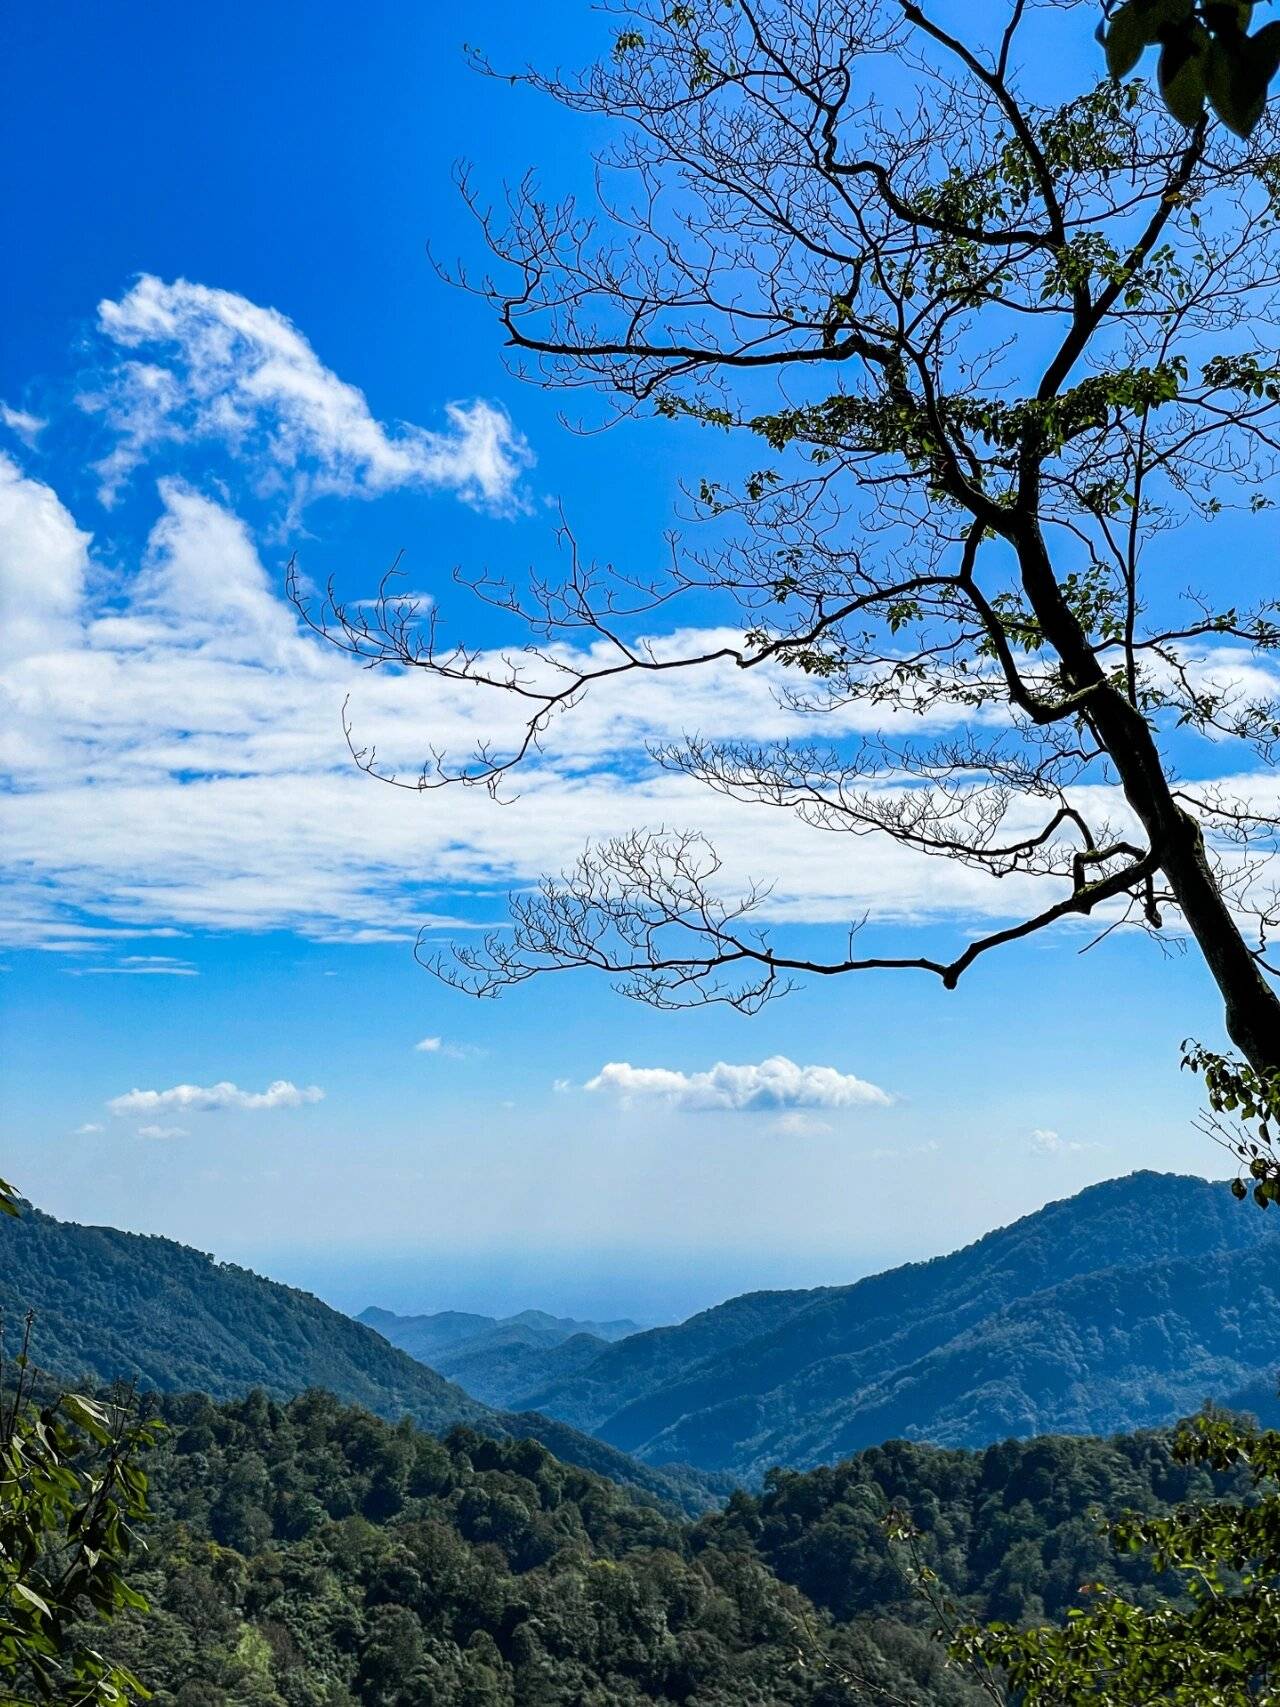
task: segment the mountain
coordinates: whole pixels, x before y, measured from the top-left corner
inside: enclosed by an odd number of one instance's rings
[[[649,1462],[679,1461],[756,1480],[771,1464],[812,1467],[892,1436],[959,1446],[1048,1432],[1095,1433],[1167,1423],[1205,1400],[1255,1391],[1280,1362],[1280,1221],[1234,1201],[1225,1185],[1147,1172],[1093,1186],[943,1258],[904,1266],[847,1286],[745,1296],[700,1314],[679,1327],[641,1333],[603,1351],[582,1370],[520,1396],[518,1403],[556,1415]]]
[[[482,1344],[493,1335],[525,1335],[529,1342],[557,1343],[584,1334],[609,1344],[643,1331],[641,1325],[628,1319],[600,1322],[558,1317],[532,1308],[504,1318],[455,1310],[405,1316],[371,1305],[355,1319],[375,1329],[404,1350],[423,1359],[449,1349]]]
[[[838,1289],[822,1288],[809,1291],[782,1291],[745,1294],[696,1315],[678,1326],[660,1328],[639,1334],[602,1353],[577,1377],[529,1390],[544,1393],[555,1414],[586,1428],[596,1428],[632,1399],[662,1388],[702,1361],[730,1353],[782,1328],[794,1316]]]
[[[391,1344],[383,1336],[304,1293],[164,1238],[66,1223],[25,1205],[21,1218],[0,1228],[0,1316],[12,1336],[28,1310],[34,1312],[33,1356],[41,1367],[59,1380],[132,1381],[143,1391],[197,1390],[225,1400],[256,1390],[281,1400],[318,1387],[393,1422],[406,1416],[433,1433],[464,1423],[492,1437],[534,1437],[563,1459],[690,1510],[704,1509],[724,1488],[723,1483],[650,1469],[558,1420],[490,1408]]]
[[[697,1509],[736,1481],[757,1482],[772,1464],[809,1469],[891,1437],[959,1446],[1050,1432],[1097,1433],[1167,1423],[1210,1397],[1259,1410],[1280,1358],[1280,1218],[1237,1203],[1223,1185],[1149,1172],[1091,1187],[945,1257],[902,1267],[846,1286],[744,1295],[675,1327],[637,1333],[608,1345],[555,1318],[465,1318],[434,1331],[454,1335],[446,1369],[503,1398],[493,1407],[317,1299],[169,1241],[62,1223],[32,1210],[0,1232],[0,1308],[11,1323],[35,1308],[38,1360],[59,1377],[132,1378],[145,1388],[202,1390],[225,1399],[259,1388],[280,1399],[317,1386],[390,1419],[406,1415],[435,1432],[462,1421],[492,1436],[533,1436],[563,1459]],[[556,1377],[516,1394],[522,1358],[542,1369],[555,1360]]]
[[[452,1311],[403,1317],[377,1307],[369,1307],[357,1319],[412,1356],[428,1364],[486,1403],[503,1406],[516,1394],[566,1378],[592,1361],[607,1346],[641,1330],[638,1323],[627,1320],[598,1323],[558,1317],[533,1309],[502,1318]]]

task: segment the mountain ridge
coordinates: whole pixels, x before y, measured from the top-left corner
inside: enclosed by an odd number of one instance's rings
[[[430,1366],[484,1402],[501,1407],[513,1396],[537,1385],[544,1385],[582,1368],[609,1345],[641,1330],[633,1321],[585,1322],[531,1308],[503,1318],[453,1310],[405,1317],[372,1305],[355,1317],[411,1356]]]
[[[743,1295],[675,1327],[636,1336],[606,1350],[579,1373],[519,1401],[560,1416],[650,1463],[678,1458],[755,1479],[773,1462],[804,1469],[895,1434],[956,1447],[1041,1431],[1096,1432],[1168,1422],[1206,1397],[1196,1382],[1215,1383],[1218,1398],[1258,1380],[1261,1366],[1280,1359],[1280,1330],[1271,1328],[1266,1300],[1280,1301],[1280,1271],[1274,1221],[1236,1203],[1224,1184],[1145,1170],[1054,1202],[945,1256],[900,1266],[841,1287]],[[1252,1340],[1233,1329],[1233,1312],[1241,1296],[1259,1298]],[[1090,1404],[1064,1391],[1065,1373],[1075,1364],[1097,1389]],[[1114,1296],[1107,1322],[1091,1321],[1091,1293],[1101,1287]],[[1141,1332],[1124,1328],[1125,1295],[1139,1311]],[[1232,1348],[1216,1359],[1198,1333]],[[1000,1363],[1017,1353],[1017,1380]],[[1134,1356],[1146,1384],[1127,1373]],[[1206,1277],[1201,1268],[1209,1255],[1220,1259]],[[975,1385],[979,1365],[992,1373]]]
[[[1090,1434],[1166,1424],[1204,1402],[1266,1393],[1280,1356],[1280,1222],[1234,1200],[1225,1184],[1147,1171],[1086,1188],[947,1254],[839,1286],[742,1294],[674,1326],[644,1331],[609,1344],[565,1331],[577,1323],[532,1312],[502,1319],[449,1311],[431,1330],[453,1339],[440,1372],[392,1343],[375,1327],[341,1315],[312,1296],[157,1236],[78,1226],[29,1210],[0,1244],[0,1305],[11,1317],[30,1303],[38,1310],[38,1358],[60,1377],[124,1378],[166,1391],[196,1388],[225,1399],[257,1387],[279,1399],[318,1386],[387,1418],[407,1415],[436,1433],[460,1421],[498,1438],[531,1436],[568,1461],[693,1509],[776,1465],[803,1471],[892,1437],[958,1448],[1040,1433]],[[557,1381],[522,1393],[520,1372],[556,1367]],[[383,1327],[423,1321],[367,1310]],[[445,1378],[465,1370],[473,1390]]]
[[[65,1382],[123,1380],[156,1392],[201,1391],[224,1401],[257,1390],[282,1401],[321,1388],[393,1422],[405,1416],[437,1435],[461,1422],[495,1438],[536,1438],[565,1461],[613,1478],[669,1505],[698,1511],[728,1489],[722,1479],[674,1475],[635,1463],[609,1444],[523,1406],[517,1411],[487,1406],[379,1335],[310,1294],[161,1236],[63,1221],[26,1205],[18,1220],[7,1221],[0,1244],[0,1319],[15,1324],[34,1311],[33,1359],[49,1375]]]

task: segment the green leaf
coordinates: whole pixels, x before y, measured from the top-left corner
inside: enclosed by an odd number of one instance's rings
[[[1189,44],[1182,40],[1167,42],[1161,51],[1158,72],[1161,94],[1170,113],[1187,128],[1194,127],[1202,117],[1205,100],[1208,38],[1201,33],[1201,38]]]
[[[106,1445],[110,1439],[108,1412],[100,1405],[80,1395],[68,1394],[61,1399],[61,1409],[99,1444]]]
[[[1270,73],[1264,74],[1252,42],[1243,39],[1227,43],[1218,38],[1212,45],[1207,63],[1207,90],[1213,110],[1226,127],[1241,138],[1248,138],[1265,109]]]
[[[1109,74],[1118,82],[1134,68],[1144,50],[1154,38],[1149,31],[1149,9],[1141,5],[1138,0],[1127,0],[1114,15],[1105,31],[1104,42],[1105,55]]]
[[[37,1593],[24,1583],[15,1582],[11,1585],[14,1593],[31,1604],[46,1618],[52,1618],[52,1612],[46,1601]]]

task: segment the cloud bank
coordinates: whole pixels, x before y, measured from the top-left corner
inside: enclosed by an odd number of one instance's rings
[[[337,943],[411,942],[419,925],[451,930],[499,911],[492,895],[571,864],[585,841],[661,825],[702,829],[720,852],[727,894],[764,879],[771,922],[823,924],[999,921],[1039,908],[1062,887],[1021,872],[998,882],[956,862],[932,860],[875,835],[856,840],[808,828],[787,813],[746,806],[644,763],[644,749],[695,729],[709,740],[808,740],[815,731],[765,670],[636,675],[586,695],[519,776],[519,800],[498,810],[481,789],[419,799],[375,784],[352,766],[340,720],[347,701],[356,739],[392,768],[413,775],[433,750],[462,761],[486,738],[500,751],[519,738],[519,706],[456,682],[361,668],[306,632],[227,490],[164,474],[141,547],[109,539],[101,550],[52,486],[0,452],[0,771],[0,863],[7,889],[0,939],[65,955],[94,954],[93,970],[163,976],[161,959],[117,959],[114,950],[191,930],[289,930]],[[294,482],[367,496],[401,482],[443,482],[487,500],[513,494],[516,457],[461,450],[467,438],[382,427],[358,391],[329,372],[285,318],[228,292],[146,278],[101,313],[129,373],[96,401],[120,432],[120,479],[137,458],[208,435],[236,445],[291,492]],[[1235,647],[1204,648],[1205,681],[1229,677],[1258,696],[1279,685]],[[896,725],[884,707],[851,702],[822,723],[832,742]],[[740,635],[710,627],[651,635],[656,653],[710,650]],[[939,703],[895,726],[938,735],[972,718],[969,708]],[[1079,790],[1080,805],[1123,832],[1127,808],[1116,789]],[[1219,779],[1263,810],[1280,802],[1280,775]],[[1004,825],[1011,839],[1040,830],[1044,818],[1033,803],[1015,805]],[[561,653],[567,663],[604,662],[605,643]],[[482,650],[476,664],[501,672],[500,660]],[[168,976],[190,976],[189,963],[173,959]]]
[[[585,841],[649,823],[704,827],[725,858],[728,887],[771,876],[773,916],[818,922],[855,916],[922,918],[949,912],[1004,916],[1041,892],[1033,879],[1010,878],[1001,886],[959,866],[941,867],[870,837],[856,845],[719,797],[676,775],[635,769],[635,752],[687,729],[762,741],[806,732],[763,673],[636,679],[584,700],[520,779],[520,800],[498,810],[480,789],[454,792],[445,812],[367,779],[352,766],[339,719],[348,698],[354,728],[388,763],[415,772],[433,746],[463,757],[486,735],[500,745],[514,736],[516,707],[460,684],[363,670],[303,631],[239,516],[179,478],[159,482],[160,510],[136,565],[113,573],[90,563],[90,540],[52,489],[0,458],[0,606],[11,618],[0,632],[0,764],[15,786],[0,798],[0,857],[8,864],[7,940],[50,947],[101,949],[122,932],[171,935],[175,928],[288,929],[343,942],[409,940],[420,923],[453,924],[439,909],[439,892],[507,889],[572,861]],[[708,644],[710,632],[666,637],[666,643]],[[860,707],[843,718],[846,732],[873,713]]]
[[[180,1084],[165,1090],[135,1089],[109,1100],[107,1107],[116,1115],[145,1115],[181,1109],[191,1111],[244,1110],[253,1111],[296,1107],[317,1102],[323,1099],[325,1092],[317,1086],[301,1088],[286,1080],[276,1080],[263,1092],[246,1092],[227,1080],[205,1087],[189,1084]]]
[[[584,1087],[587,1091],[609,1093],[627,1102],[654,1098],[673,1108],[690,1111],[716,1110],[746,1112],[886,1106],[893,1100],[887,1092],[872,1083],[829,1066],[813,1065],[801,1066],[779,1054],[757,1064],[738,1065],[719,1062],[706,1071],[689,1074],[662,1067],[638,1067],[626,1062],[609,1062]]]

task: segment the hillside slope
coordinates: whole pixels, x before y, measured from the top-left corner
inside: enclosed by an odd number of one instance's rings
[[[745,1294],[697,1314],[677,1326],[657,1328],[633,1336],[602,1352],[586,1369],[567,1379],[531,1391],[518,1401],[533,1406],[545,1401],[548,1411],[579,1427],[595,1429],[632,1400],[660,1391],[686,1377],[692,1370],[776,1332],[785,1334],[786,1325],[803,1311],[841,1289],[823,1288],[806,1291],[768,1291]]]
[[[305,1293],[163,1238],[62,1222],[29,1206],[0,1229],[0,1316],[12,1332],[29,1309],[35,1313],[34,1354],[40,1366],[61,1381],[127,1379],[145,1391],[199,1390],[218,1400],[235,1398],[256,1389],[281,1400],[318,1387],[391,1421],[407,1417],[435,1434],[463,1422],[492,1437],[538,1438],[561,1458],[688,1509],[703,1509],[714,1497],[708,1481],[653,1471],[557,1420],[491,1409],[386,1341],[382,1336]]]
[[[1277,1220],[1235,1203],[1225,1187],[1192,1178],[1144,1173],[1086,1189],[948,1256],[886,1272],[850,1286],[736,1299],[679,1327],[636,1336],[608,1349],[578,1375],[529,1394],[524,1402],[590,1428],[614,1445],[655,1463],[676,1459],[753,1478],[773,1463],[809,1468],[893,1435],[959,1446],[1045,1431],[1099,1432],[1165,1423],[1211,1396],[1225,1398],[1267,1377],[1280,1358],[1280,1249]]]

